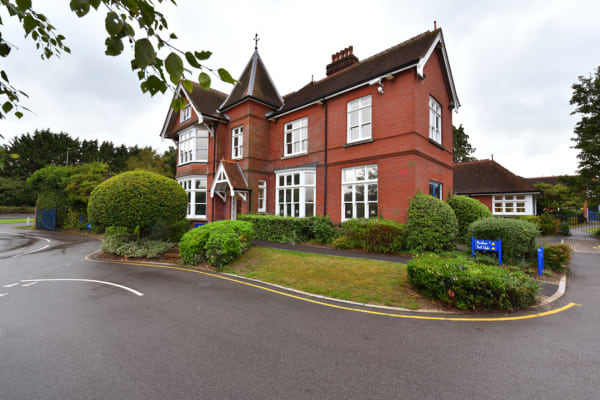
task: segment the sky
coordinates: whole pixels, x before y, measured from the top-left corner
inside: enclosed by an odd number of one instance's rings
[[[211,2],[188,0],[177,0],[178,5],[164,4],[159,6],[178,38],[173,44],[185,50],[211,50],[213,54],[206,64],[213,68],[224,67],[237,79],[254,51],[254,34],[259,34],[259,52],[281,96],[297,90],[312,80],[322,79],[332,54],[352,44],[356,56],[362,60],[432,28],[435,20],[442,30],[461,107],[453,115],[453,125],[463,125],[478,159],[493,159],[516,174],[525,177],[576,174],[578,150],[572,148],[573,129],[580,117],[571,113],[575,107],[569,104],[573,85],[580,76],[589,76],[600,63],[600,0],[493,1],[460,1],[348,0],[342,1],[314,0],[292,1],[272,0]],[[26,39],[17,20],[0,9],[2,37],[17,47],[2,62],[1,69],[5,70],[12,84],[30,96],[22,104],[32,110],[19,120],[14,115],[0,121],[0,132],[7,142],[13,137],[40,129],[66,133],[81,140],[111,141],[117,145],[152,147],[161,153],[174,143],[159,137],[173,95],[172,91],[150,97],[140,91],[138,78],[130,69],[130,48],[120,57],[104,56],[104,8],[78,19],[70,10],[68,0],[33,0],[33,7],[48,17],[59,33],[64,35],[72,53],[48,60],[41,60],[32,43]],[[228,93],[232,87],[212,77],[213,87]]]

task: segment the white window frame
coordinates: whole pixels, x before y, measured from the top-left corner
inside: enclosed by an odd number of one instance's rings
[[[182,123],[191,119],[191,114],[192,116],[191,110],[191,106],[192,105],[188,104],[180,111],[180,123]]]
[[[208,162],[209,132],[206,128],[192,128],[184,131],[179,134],[178,149],[179,149],[178,166],[192,162]]]
[[[495,215],[533,215],[533,195],[514,193],[513,194],[495,195],[492,196],[492,213]]]
[[[244,129],[243,125],[241,125],[232,129],[232,159],[239,159],[243,158],[243,133]]]
[[[372,101],[371,94],[363,97],[352,100],[347,103],[347,143],[359,142],[373,138],[372,137]],[[352,137],[354,132],[357,132],[356,137]]]
[[[292,156],[300,154],[306,154],[308,150],[308,118],[304,117],[284,124],[284,156]]]
[[[378,176],[378,164],[367,165],[345,168],[341,170],[342,177],[341,194],[341,221],[358,218],[375,218],[379,215]],[[368,189],[373,189],[374,186],[375,191],[370,193]],[[349,210],[351,215],[346,214]]]
[[[442,109],[440,103],[434,98],[431,95],[429,98],[429,138],[435,142],[441,145],[442,143]]]
[[[208,198],[207,175],[190,175],[182,178],[178,178],[177,181],[184,189],[188,196],[188,201],[186,217],[190,219],[206,219],[206,213],[208,206]],[[204,205],[204,213],[196,213],[201,211],[201,206]],[[202,203],[201,194],[204,193],[204,200]],[[196,209],[200,207],[200,210]]]
[[[288,169],[276,172],[276,215],[295,217],[304,217],[316,215],[316,168],[312,167],[310,168],[302,168]]]
[[[258,212],[266,212],[267,204],[266,206],[267,181],[265,180],[259,180],[258,183],[258,209],[257,207]]]
[[[443,200],[443,184],[440,182],[432,180],[430,180],[429,183],[429,193],[432,197],[437,198],[441,200]],[[438,195],[436,197],[432,190],[433,187],[436,187],[438,191]]]

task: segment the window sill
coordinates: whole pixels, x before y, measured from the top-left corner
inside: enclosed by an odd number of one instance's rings
[[[298,157],[303,156],[308,154],[308,152],[301,152],[303,153],[298,153],[287,155],[285,155],[280,159],[283,160]]]
[[[367,138],[369,139],[364,139],[347,143],[342,146],[345,147],[349,147],[357,145],[365,144],[366,143],[371,143],[375,141],[371,138]]]
[[[208,164],[208,161],[189,161],[177,165],[177,167],[181,167],[192,164]]]
[[[429,137],[429,142],[437,147],[438,147],[443,150],[446,150],[446,148],[440,143],[430,138]]]

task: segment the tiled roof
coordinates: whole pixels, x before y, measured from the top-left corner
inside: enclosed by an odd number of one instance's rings
[[[497,193],[515,193],[540,192],[523,178],[512,173],[493,160],[481,160],[479,161],[467,162],[455,164],[454,169],[454,193],[458,195],[492,194]]]
[[[221,162],[227,176],[232,189],[235,190],[248,190],[248,185],[243,175],[242,171],[237,162],[231,160],[227,160],[223,159]]]
[[[227,96],[226,94],[212,88],[208,90],[205,89],[195,82],[191,93],[186,90],[188,96],[193,103],[195,109],[204,115],[216,118],[224,119],[224,117],[221,113],[217,111],[220,104],[224,101]]]
[[[327,77],[319,81],[310,83],[301,89],[297,91],[284,96],[284,106],[272,115],[274,117],[278,115],[318,100],[333,94],[353,87],[357,85],[406,67],[414,66],[425,56],[441,32],[440,28],[435,30],[426,32],[377,54]]]
[[[260,56],[256,49],[252,57],[245,68],[229,96],[225,100],[220,106],[220,111],[225,111],[247,99],[253,99],[272,107],[273,109],[277,109],[281,107],[283,100],[276,89]]]

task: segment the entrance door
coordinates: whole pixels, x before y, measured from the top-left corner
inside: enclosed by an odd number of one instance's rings
[[[231,208],[231,220],[235,220],[237,219],[237,215],[241,214],[242,210],[242,203],[243,199],[237,193],[232,197]]]

